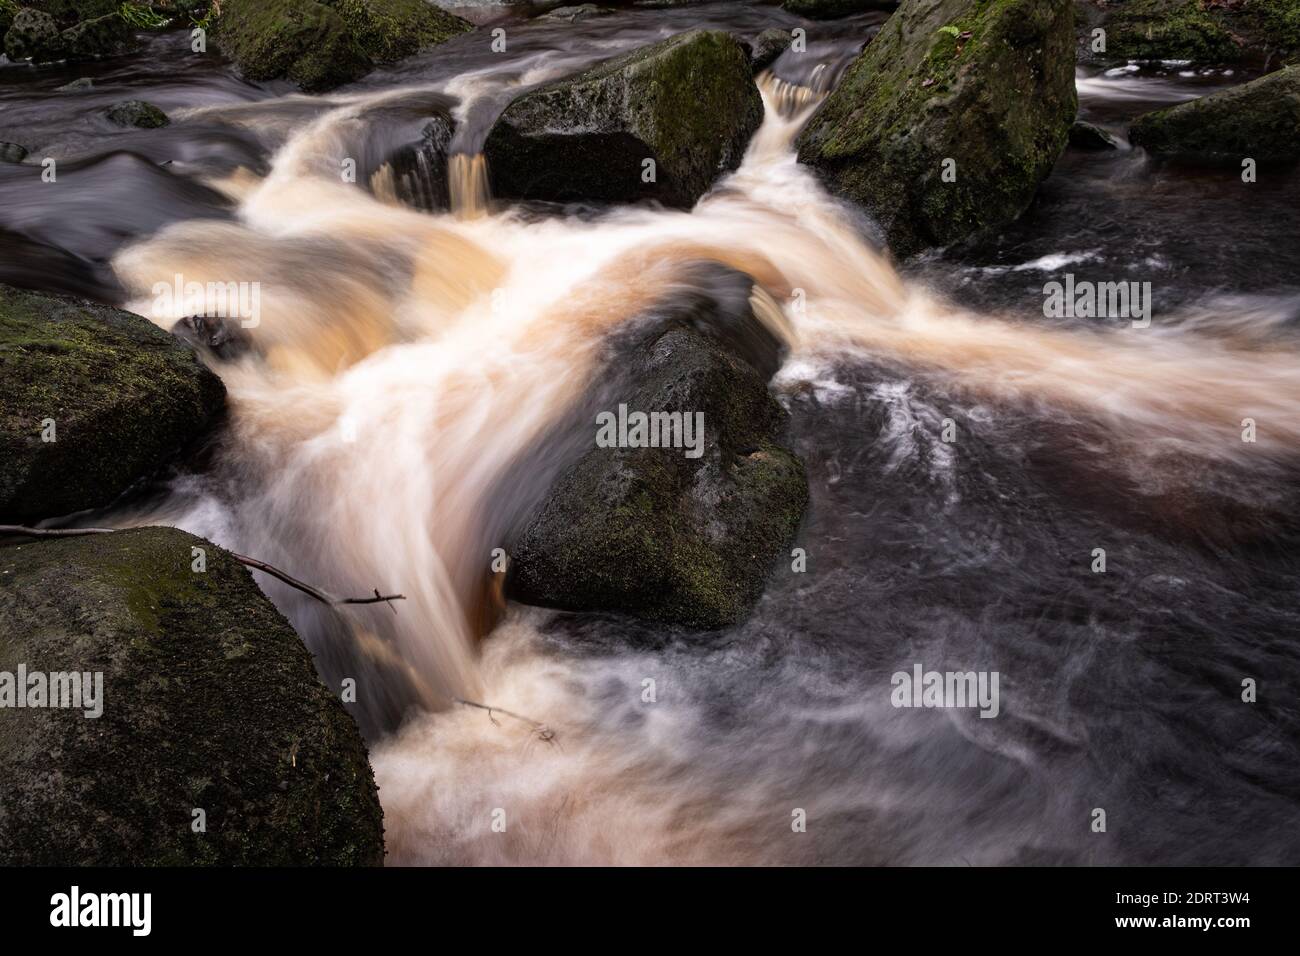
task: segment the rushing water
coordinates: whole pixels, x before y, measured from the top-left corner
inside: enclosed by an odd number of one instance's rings
[[[693,210],[518,207],[490,199],[478,146],[493,117],[518,90],[685,28],[719,25],[746,36],[799,21],[775,8],[721,4],[673,11],[629,11],[579,22],[510,21],[511,55],[495,55],[473,34],[324,98],[243,83],[215,56],[189,60],[182,34],[155,35],[141,54],[80,68],[97,86],[91,93],[56,93],[69,68],[0,67],[1,138],[33,146],[27,167],[0,166],[0,280],[115,300],[168,328],[196,303],[161,308],[149,290],[171,279],[260,282],[262,312],[248,351],[213,360],[230,392],[231,420],[209,450],[162,485],[85,522],[173,523],[338,593],[401,590],[407,601],[333,613],[269,578],[259,581],[308,642],[328,683],[354,676],[386,814],[390,860],[399,863],[717,863],[1298,862],[1300,753],[1296,483],[1300,437],[1298,183],[1292,172],[1226,194],[1235,176],[1153,162],[1139,151],[1067,152],[1030,213],[1000,237],[924,257],[900,273],[869,240],[869,224],[830,198],[794,159],[791,141],[832,79],[884,18],[873,14],[815,28],[807,59],[784,56],[760,84],[768,111],[743,163]],[[488,567],[590,427],[570,414],[601,374],[610,334],[688,297],[712,294],[698,264],[713,263],[754,277],[756,310],[790,349],[774,388],[793,415],[789,441],[807,463],[813,500],[796,544],[809,554],[805,574],[779,560],[757,609],[740,627],[709,634],[501,604]],[[1171,69],[1080,74],[1081,114],[1121,132],[1129,116],[1234,81]],[[1043,283],[1072,270],[1087,278],[1152,280],[1158,304],[1152,326],[1042,318]],[[450,214],[405,206],[383,161],[418,134],[432,109],[457,119]],[[892,708],[890,675],[918,662],[928,669],[999,671],[1002,714]],[[94,113],[127,92],[160,104],[176,121],[161,131],[110,132]],[[454,704],[461,697],[544,721],[554,740],[514,717]],[[58,186],[37,181],[33,159],[59,157]],[[1245,677],[1259,681],[1259,703],[1239,701]],[[1089,831],[1095,807],[1108,811],[1108,833]],[[339,177],[343,159],[356,159],[359,186]],[[1092,573],[1093,548],[1107,550],[1107,573]],[[807,811],[807,833],[791,831],[793,809]],[[1246,417],[1257,421],[1258,442],[1240,440]]]

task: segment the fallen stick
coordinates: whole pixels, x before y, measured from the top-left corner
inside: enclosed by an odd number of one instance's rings
[[[499,712],[522,722],[529,724],[540,740],[550,743],[555,739],[555,732],[543,723],[502,708],[491,706],[457,697],[452,700],[460,704],[488,711],[488,717],[494,724],[499,726],[499,722],[492,716],[494,711]]]
[[[260,560],[231,552],[231,556],[239,563],[267,574],[327,605],[388,603],[395,614],[396,610],[389,602],[406,598],[401,594],[383,595],[375,588],[373,597],[355,598],[339,598],[296,579],[277,568]],[[70,537],[113,533],[125,529],[97,528],[41,529],[15,525],[0,525],[0,537],[7,534],[38,538]]]

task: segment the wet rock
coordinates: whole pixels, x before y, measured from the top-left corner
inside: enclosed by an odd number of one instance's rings
[[[1119,144],[1112,135],[1105,130],[1093,124],[1081,120],[1076,122],[1070,127],[1069,140],[1070,145],[1080,149],[1089,150],[1113,150],[1119,148]]]
[[[1248,157],[1261,161],[1288,161],[1300,159],[1300,67],[1290,66],[1248,83],[1185,103],[1148,113],[1138,118],[1130,129],[1130,139],[1135,144],[1160,154],[1238,161]]]
[[[0,287],[0,523],[25,523],[109,504],[133,482],[151,473],[210,426],[225,405],[222,381],[200,363],[195,353],[140,316],[88,302]]]
[[[416,208],[430,211],[445,210],[450,205],[448,170],[450,145],[454,131],[454,123],[449,113],[441,113],[433,116],[423,129],[419,140],[394,152],[377,172],[369,178],[370,189],[380,198],[396,200]]]
[[[28,150],[21,145],[7,142],[0,142],[0,162],[13,163],[21,163],[28,154]]]
[[[102,694],[95,707],[5,709],[0,754],[0,858],[12,865],[381,865],[383,858],[382,814],[364,742],[338,697],[322,684],[303,643],[242,566],[216,545],[172,528],[142,528],[112,534],[0,545],[0,673],[102,673]],[[204,549],[205,571],[194,571],[195,548]],[[195,811],[202,810],[207,832],[194,833]]]
[[[580,4],[582,5],[565,6],[559,7],[544,14],[542,18],[552,20],[563,20],[569,22],[576,22],[594,17],[606,15],[613,12],[609,9],[593,4]]]
[[[752,67],[754,72],[758,73],[769,66],[791,47],[792,37],[789,31],[779,28],[770,28],[763,31],[758,36],[750,45]]]
[[[905,256],[930,246],[944,245],[1016,219],[1027,207],[1065,145],[1075,112],[1073,4],[1068,0],[905,0],[805,127],[797,142],[799,160],[817,170],[832,191],[863,206],[876,217],[894,254]]]
[[[734,37],[719,31],[696,31],[676,36],[526,93],[510,104],[488,134],[485,148],[495,195],[506,198],[568,201],[629,202],[653,198],[669,206],[690,207],[708,190],[719,174],[737,167],[751,135],[762,122],[762,106],[747,55]],[[653,181],[647,182],[648,160],[653,160]]]
[[[782,8],[797,15],[812,19],[834,19],[868,11],[892,9],[898,5],[894,0],[784,0]]]
[[[56,92],[83,92],[94,88],[93,79],[82,77],[60,86],[55,89]]]
[[[106,110],[105,114],[111,122],[121,127],[157,128],[169,125],[170,120],[162,110],[147,102],[139,100],[128,100],[113,105]]]
[[[81,59],[119,54],[130,50],[135,46],[134,35],[130,26],[119,14],[113,14],[83,21],[63,31],[61,38],[63,47],[70,59]]]
[[[389,62],[414,54],[472,29],[472,24],[422,0],[331,0],[322,3],[311,0],[226,0],[213,37],[250,80],[290,79],[308,92],[323,91],[360,78],[378,63]]]
[[[171,330],[171,334],[187,344],[211,352],[215,357],[228,361],[249,353],[252,348],[251,339],[237,320],[218,316],[191,315],[178,320]]]
[[[1250,0],[1234,3],[1206,3],[1201,0],[1111,0],[1103,4],[1094,2],[1088,11],[1090,18],[1099,12],[1099,22],[1106,31],[1106,57],[1142,60],[1187,60],[1200,64],[1233,63],[1249,57],[1280,63],[1300,63],[1300,5],[1294,0]]]
[[[588,450],[553,484],[542,507],[512,548],[508,592],[516,601],[572,610],[611,611],[693,627],[718,628],[737,622],[760,595],[773,563],[796,533],[809,494],[801,461],[777,443],[787,416],[767,391],[765,374],[723,342],[695,328],[674,327],[643,345],[625,363],[632,378],[610,393],[610,403],[589,426]],[[684,424],[691,415],[703,414],[703,437],[700,457],[689,457],[687,447],[600,447],[596,441],[600,422],[620,419],[620,404],[630,425],[633,413],[680,413]]]
[[[23,8],[18,11],[4,37],[4,51],[11,61],[31,60],[35,62],[46,62],[60,59],[64,56],[63,42],[59,26],[53,17],[37,10]]]

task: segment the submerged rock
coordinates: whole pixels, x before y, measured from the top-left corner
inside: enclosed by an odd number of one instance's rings
[[[47,62],[62,58],[64,51],[61,31],[55,19],[47,13],[28,8],[22,8],[16,14],[4,37],[4,52],[12,62],[31,60],[38,62]]]
[[[432,211],[446,210],[450,204],[449,181],[449,150],[454,131],[454,122],[449,112],[434,114],[424,127],[417,142],[401,147],[388,157],[380,168],[368,178],[373,193],[383,199],[399,201],[415,208]]]
[[[1070,145],[1080,149],[1097,151],[1119,149],[1119,144],[1112,135],[1105,130],[1093,124],[1083,121],[1076,121],[1070,129],[1069,136]]]
[[[20,163],[25,159],[28,154],[28,150],[24,147],[18,144],[6,142],[0,142],[0,162],[13,163]]]
[[[80,78],[60,86],[55,89],[56,92],[83,92],[94,88],[93,80],[86,77],[80,77]]]
[[[1263,161],[1286,161],[1300,159],[1300,67],[1291,66],[1248,83],[1181,104],[1148,113],[1138,118],[1130,129],[1130,141],[1157,153],[1239,161],[1247,157]]]
[[[308,92],[321,91],[358,79],[378,64],[409,56],[473,29],[470,23],[422,0],[226,0],[214,36],[221,47],[251,80],[290,79]]]
[[[384,860],[382,814],[362,737],[338,698],[320,682],[306,647],[242,566],[217,545],[172,528],[144,528],[108,534],[0,546],[0,691],[6,674],[103,673],[98,700],[73,709],[37,708],[5,709],[0,744],[0,856],[8,865],[379,865]],[[206,570],[194,571],[195,548],[203,549]]]
[[[736,39],[722,31],[696,31],[675,36],[524,94],[510,104],[488,134],[485,148],[495,195],[505,198],[568,201],[629,202],[651,198],[670,206],[689,208],[709,189],[719,174],[738,167],[749,139],[761,123],[763,108],[746,54]]]
[[[750,45],[752,68],[757,73],[769,66],[779,58],[792,45],[792,37],[789,31],[779,28],[769,28],[761,32]]]
[[[777,443],[787,415],[768,392],[763,374],[734,350],[696,329],[670,328],[629,359],[632,378],[590,426],[589,450],[553,484],[541,509],[512,548],[508,592],[515,600],[563,609],[612,611],[693,627],[716,628],[737,622],[759,596],[775,558],[795,535],[809,494],[801,461]],[[616,432],[620,418],[635,427],[634,413],[679,413],[683,426],[703,424],[699,458],[684,447],[601,447],[596,440],[600,424]]]
[[[162,110],[150,103],[139,100],[128,100],[113,105],[104,112],[107,118],[116,125],[124,127],[151,128],[159,128],[170,124],[170,120]]]
[[[798,138],[798,159],[816,169],[833,192],[859,203],[877,218],[895,254],[908,255],[929,246],[943,245],[1015,219],[1024,211],[1065,145],[1075,112],[1073,4],[1068,0],[906,0],[850,68]]]
[[[198,359],[195,353],[139,315],[72,299],[27,292],[0,286],[0,523],[26,523],[108,504],[139,478],[148,475],[207,428],[224,407],[224,385]]]

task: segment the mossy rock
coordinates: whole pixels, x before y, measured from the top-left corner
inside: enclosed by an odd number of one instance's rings
[[[1016,219],[1027,207],[1066,144],[1077,106],[1074,76],[1074,12],[1071,0],[906,0],[848,70],[839,86],[815,113],[797,141],[799,160],[815,168],[832,191],[861,205],[876,217],[893,252],[904,257],[927,247],[945,245]]]
[[[363,740],[340,701],[319,680],[310,655],[289,624],[259,590],[247,569],[212,543],[171,528],[143,528],[116,533],[0,546],[0,672],[102,672],[102,715],[93,718],[76,709],[6,709],[0,724],[0,859],[9,865],[376,865],[383,862],[382,814]],[[206,571],[193,571],[195,547],[205,551]],[[204,812],[206,832],[195,832],[196,809]]]
[[[10,60],[16,62],[27,60],[39,63],[61,59],[64,54],[62,36],[57,21],[47,13],[25,8],[18,10],[4,36],[4,51]]]
[[[1290,66],[1250,82],[1191,101],[1148,113],[1138,118],[1130,129],[1130,138],[1133,143],[1160,154],[1239,162],[1243,159],[1290,162],[1300,158],[1300,67]]]
[[[83,21],[63,31],[61,40],[69,59],[84,59],[95,57],[116,55],[131,50],[135,45],[134,34],[129,24],[117,13]]]
[[[1242,45],[1236,40],[1221,16],[1204,6],[1200,0],[1126,0],[1109,9],[1106,21],[1106,55],[1114,57],[1142,60],[1187,60],[1212,63],[1235,62],[1243,56]]]
[[[495,194],[504,198],[561,201],[631,202],[650,198],[674,207],[690,208],[711,186],[719,174],[738,167],[749,139],[761,123],[763,109],[746,52],[735,38],[722,31],[695,31],[678,35],[529,92],[512,102],[490,131],[484,146]],[[655,182],[645,182],[645,161],[654,160]]]
[[[213,35],[223,51],[233,59],[246,76],[254,80],[288,78],[307,91],[324,91],[357,79],[369,72],[375,65],[408,56],[472,29],[468,22],[420,0],[226,0]]]
[[[764,30],[749,44],[751,63],[754,73],[760,72],[772,64],[787,50],[791,48],[793,38],[790,31],[780,28],[769,28]]]
[[[198,359],[194,352],[139,315],[74,299],[27,292],[0,286],[0,523],[24,523],[109,504],[132,483],[149,474],[207,429],[224,407],[224,385]],[[44,423],[52,419],[52,434]]]
[[[571,610],[616,611],[650,620],[713,629],[736,623],[760,595],[774,561],[797,532],[809,494],[801,461],[777,443],[787,418],[752,365],[710,337],[690,328],[672,328],[622,366],[636,368],[630,388],[617,390],[630,411],[704,413],[704,453],[698,460],[686,457],[682,448],[596,447],[594,423],[586,453],[554,483],[542,508],[512,547],[508,592],[517,601]]]
[[[105,112],[106,117],[117,126],[152,129],[169,125],[170,120],[162,110],[154,105],[142,100],[129,100],[111,105]]]
[[[1300,63],[1300,0],[1240,0],[1231,4],[1210,3],[1205,0],[1113,0],[1098,8],[1103,14],[1102,24],[1106,31],[1106,57],[1139,60],[1187,60],[1200,64],[1235,63],[1249,58],[1277,63]]]

